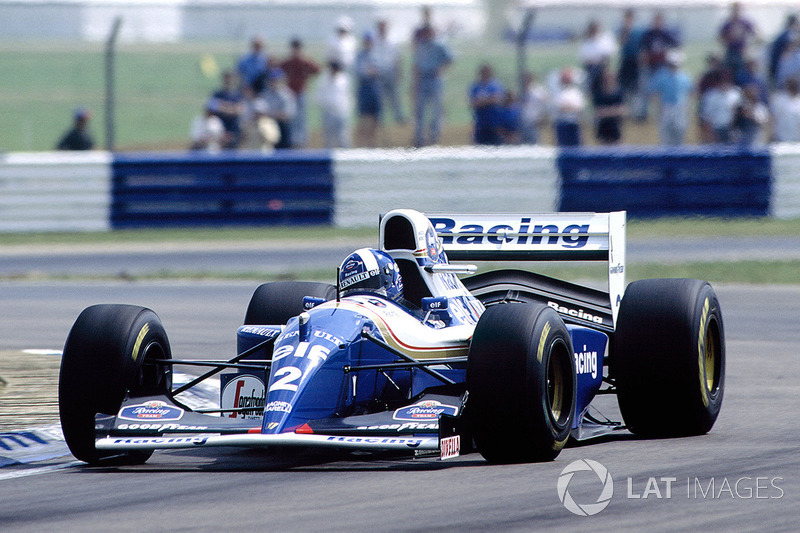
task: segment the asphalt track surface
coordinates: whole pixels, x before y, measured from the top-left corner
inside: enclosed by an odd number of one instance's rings
[[[624,437],[566,449],[551,463],[495,466],[486,464],[477,453],[445,462],[430,458],[376,457],[303,453],[280,455],[241,449],[159,451],[143,466],[91,468],[69,464],[70,457],[43,465],[12,466],[0,470],[0,531],[239,531],[248,529],[262,531],[513,531],[598,529],[671,531],[675,530],[796,531],[800,520],[800,397],[798,347],[800,343],[800,287],[758,287],[733,285],[716,287],[723,309],[727,347],[726,391],[720,417],[708,436],[653,441]],[[160,313],[177,357],[218,357],[235,349],[234,333],[256,283],[246,282],[70,282],[0,282],[0,351],[27,348],[61,348],[73,319],[88,304],[111,301],[148,305]],[[564,467],[582,458],[597,461],[607,468],[613,480],[613,498],[601,513],[587,517],[572,515],[558,499],[557,482]],[[568,485],[569,494],[578,504],[595,503],[603,486],[593,471],[576,473]],[[514,439],[514,427],[509,427],[508,439]]]
[[[0,248],[0,278],[8,279],[28,276],[103,277],[130,277],[190,273],[230,274],[256,272],[267,272],[289,274],[330,269],[333,274],[335,267],[351,252],[358,247],[377,245],[372,238],[355,241],[261,242],[159,243],[110,245],[106,244],[14,246]],[[724,237],[704,238],[689,236],[679,238],[629,239],[627,243],[628,264],[646,262],[675,263],[691,261],[727,261],[744,259],[763,260],[800,260],[800,237],[792,236],[770,237]]]

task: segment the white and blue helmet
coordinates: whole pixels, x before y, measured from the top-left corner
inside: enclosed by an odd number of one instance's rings
[[[342,296],[349,294],[377,294],[397,302],[403,295],[403,285],[399,270],[394,260],[385,252],[369,248],[362,248],[354,252],[345,259],[340,267],[339,278],[339,291]]]

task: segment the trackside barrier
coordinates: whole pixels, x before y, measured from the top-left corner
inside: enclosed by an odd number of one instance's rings
[[[110,229],[109,208],[111,203],[110,188],[110,170],[111,154],[103,152],[73,153],[65,152],[13,153],[0,155],[0,232],[47,231],[102,231]]]
[[[557,207],[558,189],[558,177],[555,164],[557,150],[547,147],[503,147],[499,148],[456,147],[450,148],[355,150],[334,151],[333,164],[336,178],[335,225],[340,227],[373,226],[378,223],[378,215],[399,207],[414,209],[423,212],[551,212]]]
[[[569,149],[562,151],[558,158],[558,167],[561,177],[561,193],[559,211],[591,211],[600,212],[625,210],[633,217],[686,216],[769,216],[772,181],[770,152],[765,149],[730,149],[718,147],[690,147],[648,148],[627,147],[614,149],[600,148]]]
[[[800,144],[779,143],[771,145],[770,150],[772,157],[773,181],[772,199],[771,203],[773,216],[779,218],[800,218]]]
[[[334,182],[329,153],[321,151],[281,152],[268,153],[224,152],[219,154],[191,153],[150,154],[116,154],[112,165],[113,199],[111,211],[112,228],[223,225],[327,224],[332,223]]]

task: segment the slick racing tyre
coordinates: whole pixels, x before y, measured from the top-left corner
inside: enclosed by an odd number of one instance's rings
[[[723,322],[719,302],[712,287],[706,282],[688,279],[651,279],[630,283],[621,302],[615,336],[615,345],[611,369],[616,381],[619,406],[625,423],[633,433],[645,436],[679,436],[703,434],[711,429],[718,415],[723,398],[725,365],[725,348]]]
[[[157,359],[171,359],[171,354],[168,339],[158,316],[151,310],[137,306],[106,304],[88,307],[78,317],[69,334],[64,348],[59,379],[59,411],[63,434],[71,452],[78,459],[93,465],[111,454],[95,449],[95,418],[97,414],[117,415],[128,390],[140,395],[167,394],[171,389],[171,370],[169,366],[144,363]],[[152,451],[137,451],[118,457],[120,462],[130,464],[143,463],[152,455]]]
[[[573,422],[576,399],[576,376],[571,338],[562,320],[553,309],[541,304],[507,303],[488,307],[477,324],[469,350],[466,380],[469,395],[465,413],[470,421],[478,450],[489,462],[500,463],[547,461],[554,459],[567,441]]]
[[[303,297],[308,296],[329,299],[334,299],[336,295],[335,286],[326,283],[293,281],[283,281],[262,284],[256,290],[252,296],[245,315],[244,325],[282,325],[303,311]]]

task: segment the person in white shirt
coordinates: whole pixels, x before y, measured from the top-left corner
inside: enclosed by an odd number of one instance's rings
[[[572,70],[565,67],[561,72],[560,79],[560,88],[553,98],[554,118],[554,124],[557,143],[560,146],[578,146],[582,144],[581,131],[581,124],[586,106],[586,99],[582,91],[575,82]]]
[[[337,19],[335,30],[335,34],[331,39],[328,44],[326,55],[326,62],[334,61],[341,65],[345,72],[352,72],[357,51],[357,41],[353,34],[354,24],[353,20],[348,16],[342,16]]]
[[[197,116],[192,122],[190,135],[192,143],[191,148],[194,150],[203,150],[211,152],[215,152],[220,150],[226,133],[224,125],[222,121],[216,114],[217,108],[216,100],[211,99],[206,102],[203,115]]]
[[[597,76],[600,71],[602,66],[608,63],[612,55],[616,54],[618,49],[618,45],[613,35],[609,32],[604,30],[597,20],[592,20],[589,23],[583,40],[579,49],[578,57],[586,72],[588,84],[588,89],[594,93]]]
[[[742,91],[733,84],[731,76],[728,71],[721,72],[719,83],[704,93],[701,103],[701,111],[702,117],[712,128],[715,133],[716,142],[726,144],[732,142],[731,133],[736,110],[742,100]]]
[[[326,148],[348,148],[352,145],[351,136],[351,115],[353,104],[350,80],[343,70],[342,65],[335,61],[328,62],[328,68],[319,81],[317,91],[317,100],[322,110],[322,122],[324,141]]]
[[[539,141],[540,129],[543,124],[547,120],[550,103],[550,95],[547,89],[542,85],[537,83],[533,73],[529,72],[524,74],[523,83],[525,88],[521,98],[521,144],[535,144]]]
[[[800,83],[796,80],[792,79],[788,79],[783,90],[777,92],[773,95],[770,107],[773,123],[772,140],[776,142],[800,142]]]

